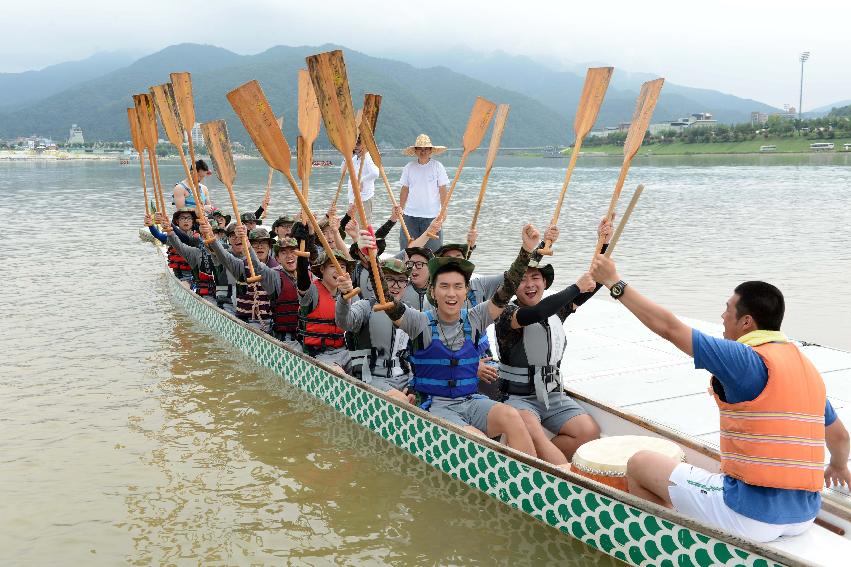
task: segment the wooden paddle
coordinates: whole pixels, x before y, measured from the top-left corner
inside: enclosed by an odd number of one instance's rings
[[[463,153],[448,192],[442,204],[438,218],[445,219],[449,203],[467,158],[470,153],[476,149],[481,143],[496,109],[496,104],[481,97],[477,97],[472,109],[465,132],[462,139]],[[438,234],[427,233],[430,239],[438,239]]]
[[[227,189],[231,202],[237,226],[242,226],[238,205],[233,188],[236,175],[227,126],[224,120],[217,120],[201,124],[201,129],[205,144],[209,152],[217,177]],[[250,276],[245,281],[250,284],[261,280],[261,275],[256,275],[249,248],[248,236],[243,236],[243,246],[247,261]],[[208,244],[216,240],[214,237]]]
[[[271,195],[271,189],[273,181],[273,175],[275,170],[271,167],[269,167],[266,188],[264,196],[263,203],[268,203]],[[280,129],[282,129],[283,125],[284,116],[280,115],[277,120]],[[261,219],[265,220],[268,214],[268,206],[265,206],[261,218]]]
[[[346,273],[339,263],[299,188],[290,170],[291,154],[290,148],[280,128],[278,128],[270,105],[257,81],[250,81],[227,94],[228,100],[266,162],[272,167],[284,174],[301,205],[303,213],[311,224],[327,255],[339,276]],[[348,299],[358,294],[361,290],[357,287],[344,296]]]
[[[489,177],[497,155],[510,108],[508,104],[500,104],[497,109],[494,124],[494,128],[491,137],[485,166],[485,170],[475,210],[471,222],[470,230],[475,229],[482,204],[484,198]],[[468,245],[467,258],[468,259],[472,250]]]
[[[134,105],[136,109],[142,139],[148,151],[152,182],[158,211],[166,215],[166,204],[159,174],[156,152],[158,137],[156,114],[151,96],[147,93],[133,95]],[[167,225],[163,228],[168,233],[172,232],[171,226]]]
[[[192,132],[196,121],[192,87],[191,76],[189,72],[174,72],[170,74],[170,79],[177,104],[179,118],[186,135],[186,139],[188,143],[191,167],[191,171],[197,175],[197,179],[191,174],[188,181],[195,186],[195,192],[199,197],[203,197],[200,186],[200,172],[196,171],[196,164],[195,147]],[[201,206],[203,210],[203,202]]]
[[[368,120],[361,121],[361,140],[378,168],[389,198],[394,208],[398,206],[392,189],[388,180],[382,164],[380,153],[378,149]],[[404,218],[400,216],[401,227],[407,239],[411,241],[412,239],[405,223]]]
[[[641,146],[648,127],[664,81],[663,77],[652,81],[645,82],[642,86],[624,145],[624,159],[616,185],[612,195],[606,218],[613,219],[614,212],[632,160]],[[602,244],[602,237],[598,236],[597,242],[594,250],[594,257],[598,253]]]
[[[611,256],[616,245],[644,189],[644,184],[639,184],[636,189],[624,214],[620,221],[604,255],[607,257]]]
[[[588,68],[583,89],[577,109],[574,121],[574,127],[575,139],[564,181],[551,222],[551,226],[557,225],[561,209],[574,168],[579,155],[583,140],[594,126],[613,72],[613,67]],[[537,251],[543,255],[552,255],[552,241],[546,241],[545,246]]]
[[[152,86],[150,90],[156,108],[167,137],[172,144],[176,147],[187,178],[189,182],[191,192],[195,201],[195,209],[198,223],[203,224],[207,222],[198,192],[191,175],[183,148],[184,132],[172,85],[168,83]]]
[[[146,214],[150,214],[145,171],[144,156],[144,145],[141,138],[140,127],[138,118],[135,107],[133,108],[127,108],[127,114],[132,143],[139,156],[141,181],[143,189],[145,206],[144,210]]]
[[[357,136],[357,127],[355,122],[345,64],[342,51],[336,50],[306,57],[311,79],[316,93],[329,141],[343,154],[351,182],[361,228],[372,231],[367,222],[360,191],[360,185],[354,170],[352,156]],[[386,301],[376,258],[376,250],[372,247],[369,251],[369,259],[372,271],[378,303],[372,308],[377,311],[386,310],[393,307],[394,303]]]
[[[297,139],[297,170],[301,183],[301,190],[305,200],[309,203],[309,179],[312,171],[313,153],[313,144],[319,132],[321,120],[321,115],[316,97],[309,74],[306,69],[300,69],[298,73],[298,126],[300,134]],[[305,240],[300,243],[299,255],[309,255],[305,250]]]

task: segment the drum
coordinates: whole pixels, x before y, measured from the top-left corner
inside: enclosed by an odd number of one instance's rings
[[[627,491],[627,483],[626,474],[627,462],[632,455],[641,450],[649,450],[657,452],[679,461],[685,461],[685,455],[680,446],[671,441],[655,437],[626,435],[607,437],[591,441],[579,447],[572,458],[572,470],[578,474],[620,490]]]

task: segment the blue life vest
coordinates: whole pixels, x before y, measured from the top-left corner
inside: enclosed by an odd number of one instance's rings
[[[181,181],[176,184],[183,187],[189,193],[185,197],[185,203],[184,207],[191,208],[195,208],[196,204],[194,199],[194,195],[191,189],[186,184]],[[206,195],[199,187],[200,195],[202,200],[202,204],[206,205],[207,200]],[[175,205],[174,198],[171,204]]]
[[[431,330],[431,343],[426,349],[417,349],[409,359],[414,369],[411,385],[414,390],[423,394],[451,398],[465,397],[477,393],[478,387],[478,379],[477,375],[480,356],[477,344],[473,338],[467,310],[462,308],[461,318],[465,340],[459,351],[452,351],[441,341],[436,313],[432,311],[426,312]]]

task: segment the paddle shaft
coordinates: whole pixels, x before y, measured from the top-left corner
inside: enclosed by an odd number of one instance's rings
[[[156,151],[149,148],[148,150],[149,156],[149,163],[151,170],[152,183],[154,185],[155,201],[158,197],[158,202],[157,206],[159,211],[164,215],[166,214],[166,208],[165,199],[158,168],[158,164],[156,156]],[[171,232],[171,228],[168,224],[165,232]]]
[[[267,202],[271,195],[271,188],[273,180],[274,169],[270,166],[267,180],[266,189],[263,202]],[[261,219],[265,220],[268,214],[268,207],[264,207]]]
[[[140,171],[141,181],[142,184],[145,202],[145,213],[148,214],[150,213],[148,196],[146,180],[145,167],[144,157],[143,152],[139,152]]]
[[[625,181],[631,161],[631,157],[624,160],[624,161],[614,190],[606,216],[608,220],[613,221],[615,209]],[[603,237],[599,234],[598,237],[595,248],[594,257],[598,252],[603,242]]]
[[[551,222],[551,226],[557,225],[560,216],[560,212],[564,201],[572,174],[581,149],[583,138],[577,137],[574,146],[572,150],[570,159],[561,190]],[[540,252],[546,255],[547,252],[552,253],[551,247],[553,243],[547,239],[544,249]]]
[[[460,176],[462,170],[465,164],[469,151],[465,151],[462,155],[461,159],[455,173],[455,175],[445,198],[442,204],[441,209],[437,217],[445,220],[446,214],[450,200]],[[439,235],[431,233],[426,234],[432,239],[437,239]]]
[[[392,205],[395,209],[398,205],[382,164],[378,164],[379,172],[381,176]],[[402,231],[403,231],[408,241],[412,240],[411,236],[404,220],[404,215],[402,212],[399,218]]]
[[[251,257],[251,255],[248,247],[250,246],[247,235],[244,235],[242,239],[243,243],[244,253],[246,257],[250,276],[249,280],[256,278],[255,271]],[[239,226],[244,226],[243,225],[240,219],[240,215],[237,200],[234,192],[230,184],[225,184],[228,193],[236,219],[236,225]]]
[[[198,189],[195,185],[192,174],[188,166],[185,154],[181,145],[177,146],[178,151],[184,171],[190,183],[191,192],[193,195],[195,202],[195,206],[196,214],[198,218],[197,221],[202,224],[206,224],[206,217],[202,205]]]
[[[358,214],[361,227],[365,229],[368,225],[360,191],[359,175],[355,177],[353,160],[351,155],[347,152],[346,159],[346,164],[350,177],[353,181],[352,186],[356,209]],[[380,310],[392,307],[392,303],[388,304],[385,297],[380,275],[379,269],[376,258],[376,250],[372,247],[369,251],[369,258],[374,280],[376,294],[380,303],[373,308],[376,310]],[[361,166],[365,160],[365,155],[361,160]]]
[[[636,189],[625,212],[624,213],[612,238],[605,253],[605,257],[610,257],[639,199],[643,191],[644,187],[641,183]]]

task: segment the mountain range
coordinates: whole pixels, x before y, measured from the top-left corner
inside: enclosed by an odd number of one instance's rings
[[[419,132],[428,132],[436,144],[458,147],[470,109],[477,95],[512,106],[502,146],[519,147],[572,143],[572,122],[585,77],[581,69],[555,68],[530,58],[498,52],[487,55],[466,50],[436,51],[420,56],[393,54],[393,58],[376,57],[337,46],[276,46],[256,55],[242,55],[211,45],[177,44],[128,63],[126,54],[104,54],[78,62],[69,62],[33,72],[0,75],[0,139],[35,133],[63,141],[72,122],[82,126],[87,140],[123,140],[128,138],[125,108],[132,104],[130,96],[167,80],[170,71],[192,72],[197,121],[226,118],[233,139],[247,143],[249,138],[224,97],[228,91],[249,80],[258,79],[276,112],[285,114],[285,133],[293,145],[296,134],[296,70],[305,67],[305,55],[336,48],[344,49],[355,107],[359,107],[365,91],[384,95],[377,130],[377,141],[398,147],[410,144]],[[714,91],[666,83],[655,113],[655,121],[667,121],[695,112],[710,112],[722,123],[749,121],[751,111],[772,112],[778,110],[763,103]],[[616,70],[598,119],[598,127],[630,121],[640,83],[656,76]],[[330,147],[322,136],[317,141],[318,147]]]

